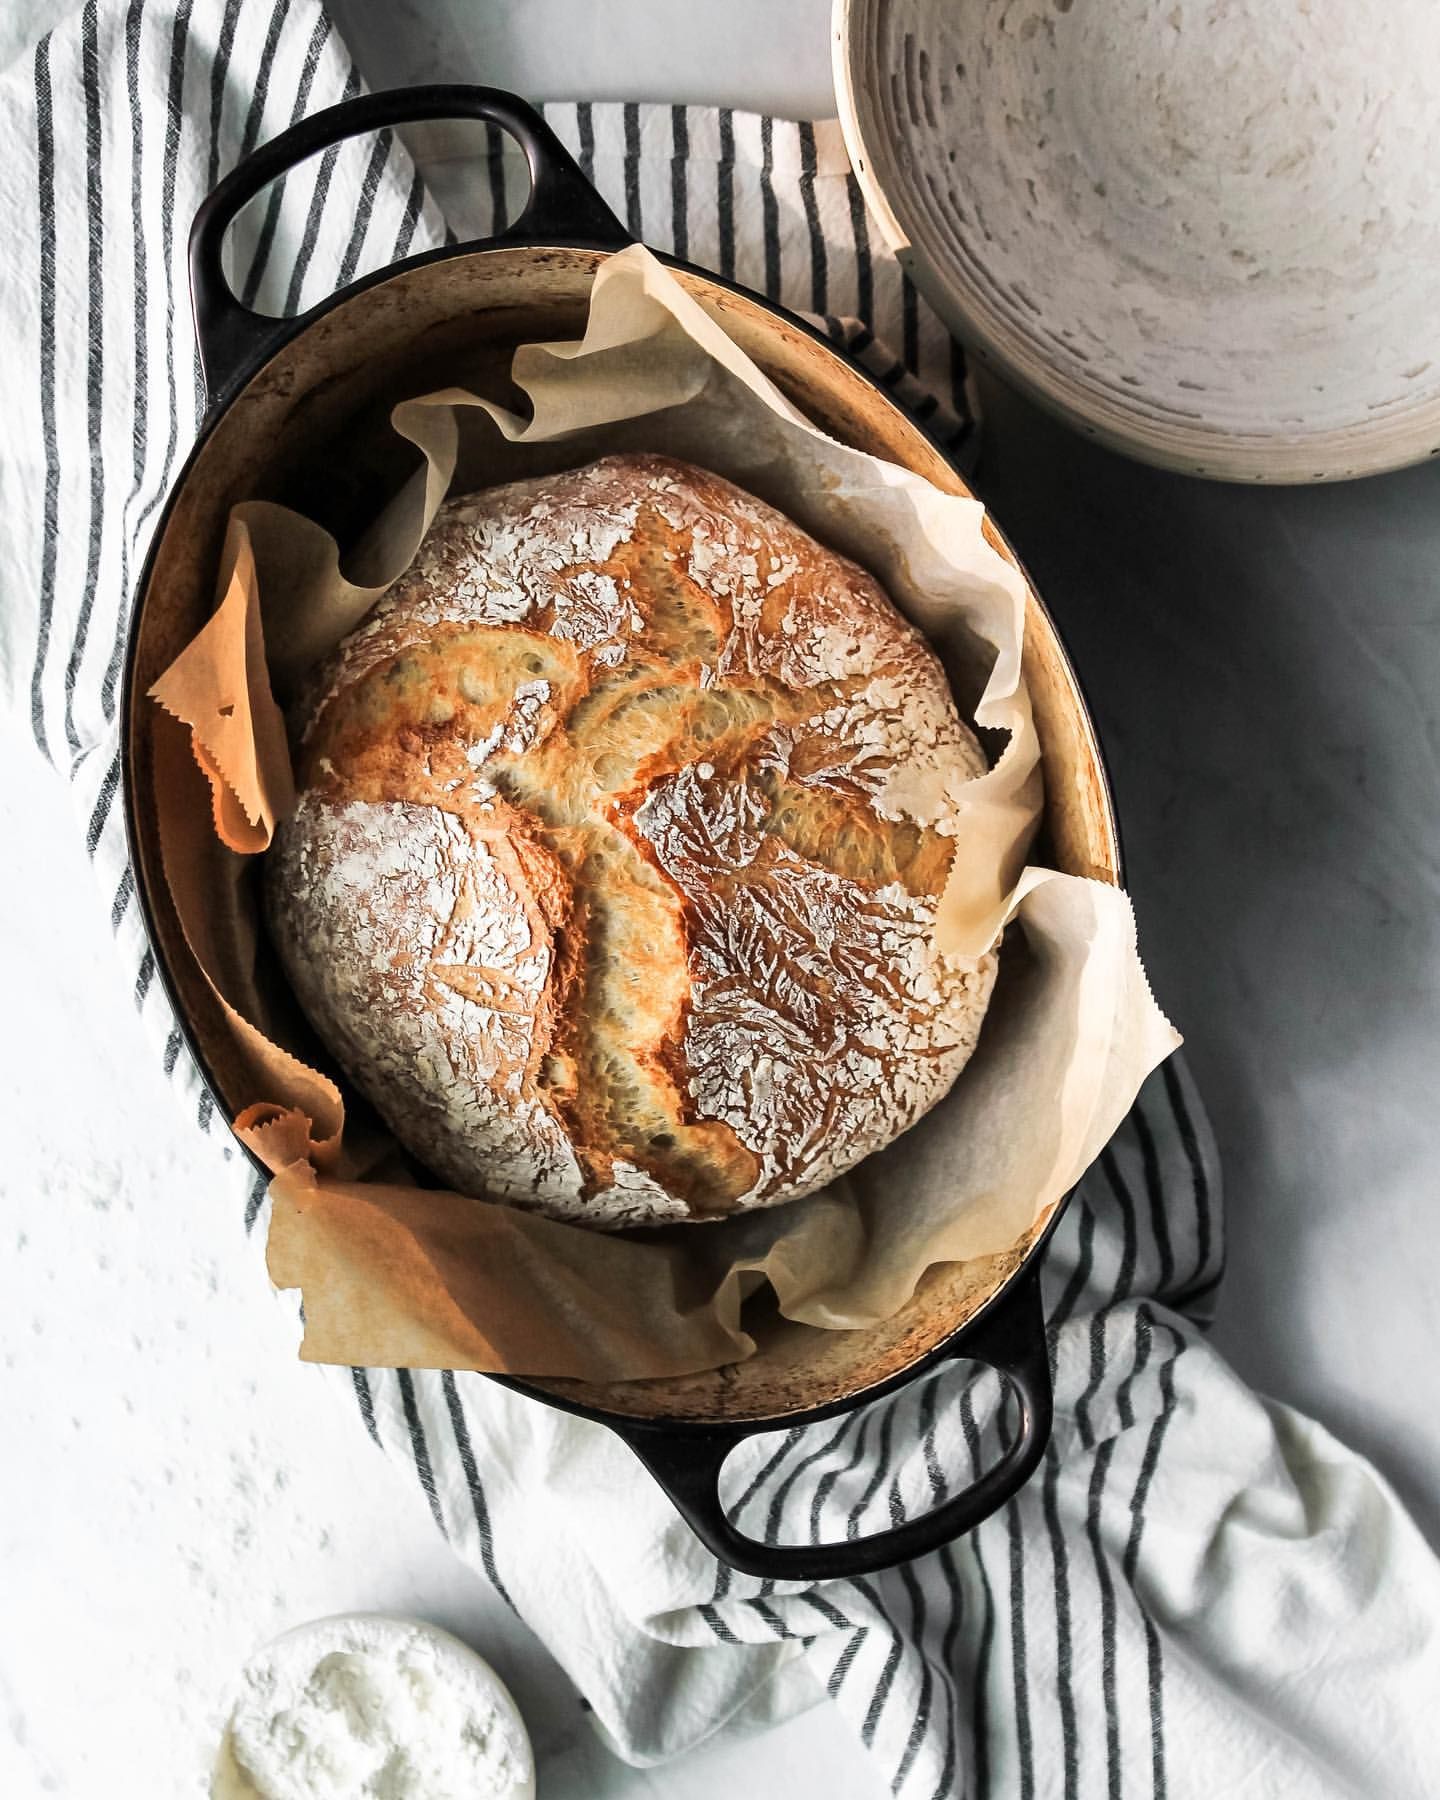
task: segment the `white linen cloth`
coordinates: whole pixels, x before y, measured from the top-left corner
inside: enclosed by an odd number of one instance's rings
[[[617,1439],[471,1375],[335,1371],[378,1443],[407,1466],[456,1552],[483,1572],[566,1666],[618,1753],[638,1763],[663,1761],[727,1724],[757,1726],[826,1701],[904,1796],[1361,1796],[1399,1800],[1440,1793],[1440,1568],[1381,1478],[1316,1425],[1247,1391],[1207,1345],[1202,1327],[1223,1263],[1218,1172],[1199,1100],[1178,1061],[1158,1073],[1073,1200],[1043,1259],[1056,1381],[1057,1426],[1041,1472],[1011,1504],[963,1541],[887,1575],[812,1587],[751,1581],[716,1565]],[[0,80],[0,312],[6,353],[0,369],[0,690],[69,789],[110,912],[123,969],[178,1093],[221,1148],[228,1139],[174,1026],[138,916],[118,805],[117,691],[127,612],[150,532],[205,408],[187,307],[184,248],[190,217],[217,175],[289,121],[359,90],[354,68],[315,0],[90,0]],[[646,237],[819,316],[962,456],[973,443],[959,353],[870,234],[837,130],[705,109],[573,105],[547,110],[619,214]],[[997,1432],[994,1379],[951,1366],[874,1408],[737,1452],[733,1497],[745,1528],[763,1537],[852,1537],[923,1509],[981,1464]],[[446,230],[399,145],[386,136],[318,157],[239,223],[233,257],[241,288],[275,311],[299,310],[354,274],[442,241]],[[258,1246],[264,1188],[233,1153],[215,1171]],[[494,143],[487,188],[495,209],[514,216],[517,175]]]

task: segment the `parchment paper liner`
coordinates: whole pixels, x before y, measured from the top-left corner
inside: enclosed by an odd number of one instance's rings
[[[602,1381],[686,1374],[750,1355],[741,1302],[764,1279],[785,1317],[825,1329],[864,1328],[897,1312],[928,1265],[1001,1253],[1029,1232],[1075,1182],[1120,1122],[1146,1074],[1180,1041],[1148,993],[1127,896],[1103,884],[1023,864],[1041,805],[1039,749],[1021,676],[1025,584],[983,536],[981,505],[830,439],[807,422],[651,256],[637,245],[610,258],[597,271],[584,340],[519,348],[511,374],[533,405],[530,420],[456,389],[397,406],[392,424],[420,450],[418,467],[342,565],[335,541],[317,525],[268,501],[235,507],[227,536],[217,612],[151,691],[170,716],[156,720],[157,808],[165,872],[187,941],[253,1071],[253,1100],[233,1123],[273,1174],[268,1266],[277,1285],[303,1289],[307,1360],[376,1366],[450,1367]],[[256,973],[256,919],[244,872],[294,798],[277,690],[284,699],[409,563],[475,432],[497,432],[514,447],[516,477],[629,447],[665,451],[729,475],[871,570],[940,651],[970,717],[1006,738],[990,772],[966,786],[954,867],[937,913],[939,947],[977,956],[1006,928],[1002,973],[976,1054],[947,1098],[912,1131],[816,1196],[722,1223],[612,1236],[409,1183],[392,1141],[347,1127],[340,1089],[290,1052]],[[216,859],[196,834],[219,834],[228,878],[221,888],[196,874]],[[905,801],[922,817],[935,795],[910,780]]]

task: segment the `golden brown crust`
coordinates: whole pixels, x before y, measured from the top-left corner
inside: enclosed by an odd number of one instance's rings
[[[984,766],[933,655],[869,577],[721,478],[659,457],[629,456],[446,504],[409,570],[322,672],[300,712],[299,808],[270,857],[269,908],[275,937],[300,997],[348,1071],[410,1147],[455,1185],[586,1222],[613,1225],[763,1206],[811,1190],[905,1128],[941,1094],[973,1048],[995,966],[938,957],[930,940],[963,784]],[[908,816],[886,790],[898,769],[930,796],[927,817]]]

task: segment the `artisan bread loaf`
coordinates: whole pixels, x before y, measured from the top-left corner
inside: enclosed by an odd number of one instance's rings
[[[299,801],[266,860],[268,923],[296,995],[340,1064],[411,1152],[454,1188],[600,1228],[721,1216],[809,1193],[896,1137],[942,1096],[973,1050],[995,975],[995,959],[942,956],[931,941],[964,785],[986,766],[933,653],[868,575],[723,478],[655,455],[626,455],[447,502],[410,567],[320,672],[294,715]]]

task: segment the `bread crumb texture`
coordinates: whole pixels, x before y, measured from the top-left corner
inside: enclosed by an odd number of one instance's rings
[[[907,1128],[944,1093],[973,1050],[996,971],[993,953],[975,961],[938,954],[931,940],[965,785],[985,768],[934,654],[869,576],[729,481],[662,457],[628,455],[447,502],[411,566],[322,670],[297,710],[299,802],[266,861],[270,929],[299,1000],[345,1070],[415,1155],[455,1188],[600,1228],[719,1216],[812,1192]],[[926,817],[902,809],[889,790],[902,769],[907,802],[925,771]]]

